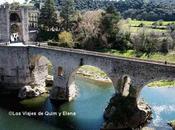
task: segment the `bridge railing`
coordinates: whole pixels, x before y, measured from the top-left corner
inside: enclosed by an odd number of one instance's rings
[[[40,48],[47,49],[56,50],[60,51],[65,52],[65,51],[71,53],[69,52],[74,53],[75,53],[94,56],[104,57],[108,58],[119,59],[123,60],[128,61],[128,60],[133,61],[145,63],[149,63],[162,65],[173,66],[174,68],[175,64],[175,63],[173,63],[165,61],[164,62],[162,61],[151,60],[143,59],[129,57],[119,56],[115,56],[111,54],[102,53],[100,52],[90,51],[79,49],[68,48],[53,46],[49,46],[45,44],[39,44],[36,46],[37,45],[21,46],[11,46],[1,45],[0,48],[2,47],[15,48],[22,48],[26,47],[33,48]]]
[[[34,47],[49,49],[55,50],[64,51],[75,53],[90,55],[100,56],[101,57],[105,57],[117,59],[128,60],[142,62],[148,63],[152,63],[166,65],[170,65],[175,66],[175,63],[167,62],[166,59],[163,63],[163,61],[159,61],[153,60],[144,59],[129,57],[119,56],[115,56],[111,54],[109,54],[98,52],[85,50],[79,49],[68,48],[53,46],[49,46],[45,44],[46,45],[41,44],[40,46],[36,46]]]

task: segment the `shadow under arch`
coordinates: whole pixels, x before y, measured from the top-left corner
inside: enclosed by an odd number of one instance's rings
[[[14,12],[10,14],[10,22],[21,22],[21,20],[18,14]]]
[[[76,92],[78,91],[77,87],[75,83],[76,79],[79,78],[79,79],[82,78],[88,82],[95,84],[98,86],[103,87],[107,87],[111,86],[110,87],[114,86],[112,81],[108,73],[105,72],[105,71],[98,67],[91,65],[84,65],[80,66],[74,69],[69,76],[68,81],[68,88],[69,100],[75,99],[73,98],[76,97],[78,93]],[[91,81],[93,82],[90,82]]]
[[[19,34],[20,31],[19,26],[16,24],[12,24],[10,29],[11,31],[11,33],[17,33],[18,32]]]
[[[10,27],[10,38],[11,42],[17,42],[22,41],[22,33],[20,27],[20,25],[16,24],[12,24]]]
[[[48,84],[52,86],[53,84],[53,64],[46,56],[42,55],[34,55],[30,57],[29,62],[29,69],[31,77],[31,84],[36,85],[42,87],[46,87],[47,84],[48,86]]]

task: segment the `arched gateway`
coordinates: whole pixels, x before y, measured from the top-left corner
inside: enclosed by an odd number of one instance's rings
[[[100,53],[86,51],[82,50],[72,49],[44,47],[34,47],[30,46],[26,47],[16,47],[0,46],[0,86],[7,84],[7,86],[15,88],[19,88],[31,82],[31,61],[32,57],[35,57],[39,55],[46,57],[53,65],[53,74],[54,78],[53,89],[51,95],[51,99],[62,100],[69,100],[74,98],[74,91],[71,90],[74,89],[68,86],[71,82],[70,77],[74,71],[78,68],[83,65],[89,65],[94,66],[100,69],[106,73],[112,81],[116,91],[120,91],[121,88],[117,88],[118,80],[122,78],[125,80],[129,79],[131,83],[131,86],[134,90],[132,96],[137,97],[143,86],[147,83],[154,80],[163,79],[170,79],[175,80],[175,64],[166,64],[162,62],[148,61],[136,59],[117,57]]]

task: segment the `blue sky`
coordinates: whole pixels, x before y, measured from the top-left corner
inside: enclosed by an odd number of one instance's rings
[[[0,4],[7,2],[12,3],[13,1],[22,3],[26,0],[0,0]]]

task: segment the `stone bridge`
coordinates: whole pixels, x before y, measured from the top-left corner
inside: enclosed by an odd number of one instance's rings
[[[33,71],[37,68],[43,67],[38,64],[37,62],[40,58],[42,56],[46,57],[53,65],[53,70],[54,82],[53,89],[51,94],[51,98],[61,100],[70,100],[74,97],[75,93],[74,92],[74,88],[71,88],[70,85],[74,80],[74,74],[78,68],[84,65],[90,65],[98,68],[105,72],[111,80],[116,91],[118,91],[117,84],[119,79],[124,76],[130,77],[132,85],[136,90],[136,97],[143,87],[150,82],[164,79],[168,79],[175,80],[175,64],[165,63],[161,62],[149,61],[137,59],[118,57],[95,52],[88,51],[76,49],[68,49],[56,47],[40,46],[41,47],[35,46],[14,47],[10,46],[0,46],[0,87],[3,88],[3,87],[11,89],[18,89],[25,85],[27,85],[34,81],[32,75]],[[43,77],[39,75],[42,74],[42,68],[40,71],[36,72],[39,78]]]

